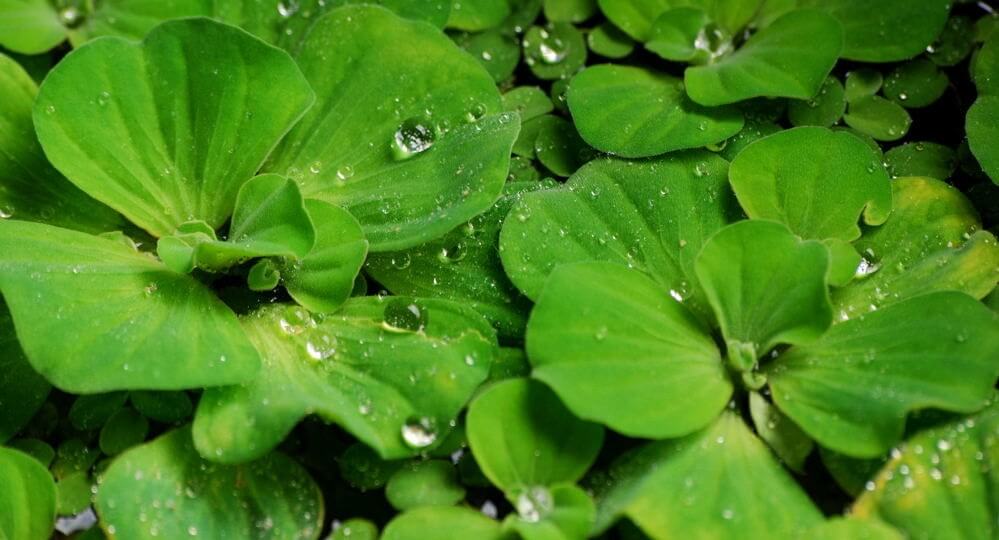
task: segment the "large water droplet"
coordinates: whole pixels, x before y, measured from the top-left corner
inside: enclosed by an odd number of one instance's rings
[[[552,511],[554,505],[551,494],[545,487],[539,486],[534,486],[523,491],[517,496],[515,506],[520,517],[527,522],[534,523],[538,522],[544,517]]]
[[[412,448],[424,448],[430,446],[435,442],[437,437],[433,419],[426,417],[408,419],[403,425],[401,431],[404,442]]]
[[[401,299],[397,299],[389,303],[384,310],[383,323],[384,328],[393,332],[420,331],[426,326],[427,321],[426,312],[413,302]]]
[[[421,118],[412,118],[403,122],[394,134],[392,148],[394,157],[399,160],[404,160],[430,149],[436,140],[436,136],[431,126]]]

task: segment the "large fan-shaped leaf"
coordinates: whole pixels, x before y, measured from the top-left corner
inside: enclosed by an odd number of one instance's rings
[[[823,240],[832,238],[851,241],[861,235],[857,223],[862,212],[865,221],[870,224],[884,223],[891,211],[891,187],[879,155],[856,136],[819,127],[800,127],[773,134],[747,146],[733,161],[730,172],[730,181],[742,207],[750,217],[779,221],[785,224],[796,234],[804,238]]]
[[[880,0],[873,2],[866,0],[801,0],[799,4],[824,10],[836,17],[842,23],[845,41],[842,56],[847,59],[871,62],[888,62],[904,60],[920,54],[930,45],[943,29],[948,17],[951,0]]]
[[[121,227],[123,220],[110,209],[87,196],[58,173],[47,161],[36,137],[32,117],[32,109],[37,93],[37,86],[27,73],[11,58],[0,54],[0,95],[4,95],[4,105],[0,110],[0,219],[14,217],[18,219],[45,222],[63,227],[93,232],[102,232]]]
[[[588,262],[561,266],[553,272],[531,315],[527,332],[527,352],[534,369],[533,375],[551,386],[571,411],[582,418],[600,422],[617,431],[632,436],[660,438],[687,434],[706,425],[722,410],[731,395],[732,389],[715,344],[705,328],[692,313],[653,280],[639,272],[606,262]]]
[[[195,451],[188,426],[170,432],[148,443],[128,451],[115,460],[105,472],[97,495],[96,504],[102,527],[112,537],[145,540],[153,538],[228,538],[310,540],[318,538],[322,528],[324,510],[320,490],[302,467],[284,455],[274,453],[252,463],[238,466],[225,466],[207,462]]]
[[[486,70],[439,31],[427,25],[403,19],[377,6],[346,6],[333,11],[316,22],[296,59],[319,97],[316,105],[287,137],[266,168],[299,180],[304,195],[343,206],[360,221],[373,252],[407,248],[436,238],[490,207],[499,196],[509,167],[510,150],[519,130],[515,113],[494,114],[502,110],[499,93]]]
[[[13,316],[19,339],[33,367],[59,388],[76,393],[92,393],[120,389],[177,389],[240,383],[255,375],[259,367],[258,355],[244,335],[233,313],[203,285],[187,275],[174,273],[153,258],[121,242],[34,223],[9,220],[0,221],[0,288]]]
[[[258,379],[240,386],[207,390],[201,401],[194,424],[194,440],[200,452],[214,461],[241,462],[263,455],[281,441],[300,419],[312,413],[337,423],[387,459],[406,457],[441,441],[450,424],[477,386],[487,377],[496,346],[491,327],[476,312],[442,300],[419,300],[403,297],[367,297],[350,300],[335,314],[316,318],[297,306],[266,308],[244,318],[243,327],[260,352],[265,365]]]
[[[707,108],[690,101],[686,94],[682,80],[664,74],[629,66],[597,65],[586,69],[572,78],[567,95],[569,108],[580,134],[586,142],[601,150],[626,157],[646,157],[681,149],[696,148],[720,142],[737,133],[744,126],[741,112],[731,108]]]
[[[502,229],[500,240],[502,262],[512,281],[530,298],[538,298],[548,275],[560,264],[582,261],[610,261],[642,270],[704,318],[710,318],[709,310],[693,275],[693,260],[706,239],[738,215],[738,210],[727,182],[727,162],[707,151],[692,151],[644,161],[604,159],[591,162],[582,168],[560,189],[528,194],[512,209]]]
[[[93,41],[74,52],[49,73],[40,91],[33,116],[43,148],[54,165],[81,189],[117,210],[155,236],[171,234],[180,223],[202,219],[216,229],[230,216],[239,187],[254,175],[272,148],[314,100],[308,84],[288,55],[235,28],[205,19],[186,19],[161,24],[139,44],[115,37]]]
[[[842,48],[842,31],[835,18],[816,10],[795,10],[784,15],[754,35],[736,52],[712,64],[687,68],[684,76],[687,92],[691,99],[703,105],[714,106],[732,103],[759,96],[809,99],[816,95],[838,58]]]
[[[726,412],[708,428],[678,440],[652,443],[624,456],[611,468],[610,489],[598,502],[597,529],[604,529],[623,513],[652,538],[659,540],[674,538],[722,538],[745,539],[798,537],[808,528],[822,521],[822,515],[792,478],[736,414]]]
[[[995,517],[999,511],[996,489],[999,485],[999,447],[996,443],[996,433],[999,428],[999,407],[994,403],[977,415],[956,420],[940,427],[923,431],[902,444],[852,507],[852,514],[883,520],[904,532],[908,538],[982,540],[994,538],[999,527]]]
[[[906,300],[833,327],[818,342],[792,349],[777,360],[768,371],[775,404],[823,446],[854,457],[878,457],[898,440],[903,432],[906,412],[931,407],[966,413],[980,409],[990,396],[999,372],[999,316],[969,296],[956,292],[935,292]]]
[[[978,230],[981,225],[974,207],[959,191],[944,182],[928,178],[898,178],[892,182],[894,208],[887,222],[879,227],[866,227],[862,236],[854,244],[863,257],[857,272],[857,279],[847,286],[832,291],[832,299],[837,320],[844,320],[913,296],[935,290],[958,290],[978,298],[986,296],[996,286],[996,270],[999,266],[999,248],[992,233]]]

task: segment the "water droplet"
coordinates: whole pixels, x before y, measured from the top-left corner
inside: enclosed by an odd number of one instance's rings
[[[0,219],[7,219],[12,217],[14,212],[14,208],[4,205],[6,206],[0,206]]]
[[[76,28],[83,22],[84,18],[82,12],[74,6],[70,6],[63,9],[59,12],[59,18],[61,23],[68,28]]]
[[[395,332],[422,331],[427,322],[426,312],[417,305],[407,300],[398,299],[389,303],[386,307],[383,314],[383,327],[387,330]]]
[[[307,310],[298,306],[290,306],[285,311],[284,315],[279,321],[280,328],[286,333],[296,335],[302,333],[307,327],[314,326],[315,323]]]
[[[605,326],[600,326],[597,330],[594,336],[597,341],[603,341],[608,335],[608,328]]]
[[[476,103],[476,104],[472,106],[468,113],[466,115],[466,119],[470,122],[475,122],[484,117],[486,113],[486,108],[484,104],[480,103]]]
[[[409,267],[411,263],[411,256],[408,252],[403,252],[391,258],[390,263],[394,269],[402,270]]]
[[[403,425],[401,431],[404,442],[412,448],[424,448],[433,444],[436,440],[436,432],[433,419],[426,417],[408,419]]]
[[[193,536],[197,536],[198,534],[198,530],[196,526],[192,525],[187,528],[187,531],[188,535]]]
[[[519,516],[524,520],[531,523],[536,523],[552,511],[554,505],[551,494],[545,487],[539,486],[534,486],[523,491],[517,496],[515,505]]]
[[[392,147],[394,157],[399,160],[408,159],[431,148],[436,140],[436,136],[433,130],[422,119],[416,118],[412,118],[405,121],[397,130],[394,135]]]
[[[314,161],[309,167],[310,172],[313,174],[319,174],[321,171],[322,165],[320,161]]]
[[[298,0],[280,0],[277,5],[277,9],[280,16],[286,18],[290,17],[296,13],[299,9],[300,5]]]
[[[97,103],[102,107],[106,106],[110,101],[111,96],[110,92],[106,91],[102,91],[99,95],[97,99]]]
[[[349,165],[344,165],[337,170],[336,175],[339,180],[346,180],[350,178],[354,175],[354,169]]]

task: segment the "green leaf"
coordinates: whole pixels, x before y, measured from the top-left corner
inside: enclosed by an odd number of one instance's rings
[[[727,412],[705,429],[681,439],[650,443],[619,459],[611,470],[612,488],[598,503],[597,530],[603,530],[623,513],[652,538],[794,538],[824,518],[808,497],[736,414]]]
[[[12,319],[6,305],[0,296],[0,444],[8,440],[25,426],[46,400],[50,390],[50,384],[31,367],[18,341]]]
[[[47,0],[1,0],[0,5],[0,45],[12,51],[25,54],[36,54],[46,52],[65,40],[65,32],[60,15]]]
[[[156,537],[167,538],[185,538],[193,536],[208,538],[280,538],[308,540],[318,538],[322,528],[324,510],[320,490],[302,467],[284,455],[273,453],[255,462],[238,466],[217,465],[206,461],[194,450],[189,426],[170,432],[148,443],[125,452],[105,471],[95,504],[103,527],[111,536],[140,540]]]
[[[596,152],[589,147],[579,134],[575,125],[559,117],[552,117],[540,126],[534,144],[534,153],[539,161],[554,174],[560,177],[567,177],[571,175],[594,156]]]
[[[971,150],[987,175],[992,179],[993,183],[999,184],[999,152],[996,148],[995,141],[999,139],[999,96],[982,96],[968,109],[966,127],[968,140]]]
[[[87,472],[75,472],[60,479],[56,485],[57,495],[57,514],[63,516],[72,516],[86,510],[92,503],[92,488],[94,483],[90,476]]]
[[[437,238],[490,207],[500,194],[508,170],[510,150],[519,128],[515,113],[501,113],[500,95],[487,71],[439,31],[423,23],[407,21],[378,6],[344,6],[316,21],[296,59],[319,98],[314,108],[299,122],[271,157],[265,169],[297,179],[305,196],[341,206],[359,220],[373,252],[403,249]]]
[[[502,96],[503,109],[512,112],[517,112],[520,116],[522,122],[526,122],[532,119],[553,112],[553,105],[551,101],[541,88],[534,86],[522,86],[511,89]]]
[[[377,489],[383,487],[392,475],[404,464],[400,460],[385,460],[379,457],[374,450],[360,442],[355,442],[349,446],[337,459],[340,476],[351,486],[363,491]]]
[[[376,526],[368,520],[360,518],[353,518],[343,521],[339,527],[334,530],[329,538],[332,540],[378,540],[378,530]]]
[[[954,538],[984,540],[994,537],[997,529],[995,517],[999,503],[995,500],[996,472],[999,462],[995,434],[999,427],[999,408],[994,404],[979,414],[919,433],[900,446],[892,459],[868,485],[869,489],[855,503],[851,511],[855,515],[884,521],[896,527],[909,538]]]
[[[551,275],[529,319],[526,342],[528,356],[534,367],[533,376],[549,385],[573,413],[584,419],[600,422],[618,432],[631,436],[657,438],[680,436],[701,428],[715,418],[728,401],[732,388],[714,342],[701,322],[663,287],[642,273],[613,263],[592,262],[559,266]],[[679,404],[675,397],[682,394],[684,398]]]
[[[504,196],[487,212],[478,216],[440,239],[406,251],[373,254],[366,263],[369,274],[394,294],[453,300],[473,308],[487,318],[503,337],[522,337],[529,306],[504,273],[498,248],[501,227],[510,209],[525,194],[545,188],[550,184],[535,182],[507,182]]]
[[[288,292],[300,305],[317,312],[332,312],[350,297],[355,281],[369,249],[360,225],[350,213],[335,205],[319,200],[307,200],[304,205],[315,228],[316,242],[306,256],[300,260],[286,260],[281,266],[281,276]]]
[[[844,39],[843,58],[866,62],[891,62],[909,59],[923,52],[942,31],[947,20],[951,4],[950,0],[927,0],[916,2],[909,0],[881,0],[875,3],[867,0],[801,0],[799,4],[824,10],[837,18],[843,26]]]
[[[996,285],[996,269],[999,265],[999,248],[992,233],[978,230],[981,225],[974,207],[958,190],[941,181],[928,178],[899,178],[892,182],[894,211],[883,226],[867,228],[854,245],[864,258],[858,267],[856,280],[848,286],[832,291],[833,307],[841,321],[916,295],[935,290],[959,290],[977,298],[985,297]]]
[[[584,66],[587,56],[587,49],[582,33],[569,23],[561,22],[552,22],[543,27],[533,26],[525,33],[522,44],[525,62],[535,76],[545,80],[551,80],[568,78]]]
[[[513,501],[518,515],[509,514],[504,521],[504,529],[516,531],[524,540],[566,540],[588,537],[593,524],[595,513],[594,502],[586,492],[572,484],[561,484],[551,489],[537,487],[521,492]]]
[[[894,101],[890,101],[879,96],[872,96],[851,102],[844,120],[847,125],[879,141],[893,141],[898,140],[905,136],[911,124],[911,117],[903,107]]]
[[[844,87],[835,76],[828,76],[817,94],[808,100],[792,100],[788,106],[788,117],[793,126],[812,126],[829,127],[837,123],[842,117],[846,108],[846,103]]]
[[[467,418],[467,436],[475,459],[491,482],[509,495],[536,486],[548,487],[565,482],[572,483],[578,481],[595,460],[603,441],[603,428],[599,425],[577,419],[550,389],[538,382],[528,379],[511,379],[491,386],[476,398],[469,407]]]
[[[385,490],[386,498],[393,507],[401,511],[424,506],[451,506],[464,499],[465,489],[458,481],[456,468],[451,462],[439,460],[414,461],[398,469],[388,481]]]
[[[601,150],[626,157],[647,157],[681,149],[694,148],[720,142],[738,132],[743,126],[742,114],[731,108],[709,109],[692,102],[686,95],[682,81],[671,76],[635,67],[610,65],[597,65],[589,68],[572,78],[568,93],[568,104],[577,128],[585,141]]]
[[[505,20],[510,14],[511,9],[508,0],[452,0],[451,9],[447,23],[447,27],[468,31],[476,31],[488,29],[497,26]]]
[[[919,58],[905,63],[893,69],[885,80],[883,92],[886,97],[907,108],[920,108],[929,106],[938,100],[946,91],[950,83],[948,76],[929,60],[923,58]]]
[[[852,517],[834,517],[810,529],[804,536],[814,540],[904,540],[903,536],[895,529],[877,520],[856,518]]]
[[[99,445],[104,454],[114,456],[144,441],[148,433],[149,425],[147,419],[131,408],[123,408],[115,413],[102,428],[99,437]]]
[[[961,16],[952,16],[937,38],[927,49],[927,57],[937,65],[947,67],[957,65],[971,53],[975,44],[975,24],[969,17]],[[983,20],[988,20],[987,16]]]
[[[283,177],[273,174],[265,174],[250,179],[241,186],[237,195],[228,237],[225,241],[206,242],[198,244],[195,255],[196,264],[202,268],[219,270],[227,268],[246,259],[265,256],[277,256],[291,258],[303,258],[312,250],[316,235],[310,215],[307,211],[297,184]]]
[[[684,76],[687,91],[692,100],[703,105],[714,106],[737,102],[759,96],[807,99],[817,94],[839,56],[842,46],[842,34],[839,24],[832,17],[816,10],[807,9],[789,12],[755,34],[736,52],[709,65],[687,68]],[[802,47],[801,43],[809,43],[809,47]]]
[[[872,68],[860,68],[848,72],[846,76],[845,93],[845,97],[848,102],[854,102],[877,94],[881,89],[884,82],[884,78],[881,72]]]
[[[617,59],[623,58],[629,55],[634,49],[634,41],[626,34],[609,22],[604,22],[597,26],[587,34],[587,42],[592,52],[606,58]]]
[[[75,429],[82,431],[99,430],[110,418],[124,406],[128,396],[128,392],[111,392],[108,393],[77,396],[69,410],[68,418]]]
[[[408,457],[439,442],[451,422],[479,384],[486,379],[496,346],[492,328],[474,311],[446,301],[400,297],[366,297],[349,300],[336,314],[314,317],[298,306],[271,306],[243,318],[243,328],[264,359],[264,368],[258,379],[243,385],[205,391],[194,421],[194,440],[200,452],[212,460],[230,463],[246,461],[264,454],[280,442],[301,419],[312,413],[341,426],[387,459]]]
[[[507,29],[501,27],[474,34],[464,34],[454,37],[456,43],[478,60],[483,67],[489,72],[495,82],[501,83],[510,79],[519,64],[521,57],[521,46],[515,34]]]
[[[55,225],[91,232],[102,232],[119,228],[123,223],[120,216],[88,196],[65,179],[48,162],[37,139],[32,121],[32,108],[38,91],[34,81],[15,61],[0,53],[0,94],[5,95],[5,105],[0,111],[0,196],[0,219],[13,217],[24,220],[41,221]]]
[[[909,299],[834,326],[817,342],[791,349],[767,369],[775,404],[823,446],[854,457],[875,457],[884,452],[902,436],[907,412],[930,407],[964,413],[979,410],[991,395],[999,370],[999,316],[969,296],[956,292],[934,292]]]
[[[17,328],[19,340],[32,366],[55,386],[74,393],[94,393],[120,389],[178,389],[239,383],[253,376],[259,368],[258,355],[240,329],[233,313],[204,286],[190,277],[172,272],[150,256],[138,252],[120,242],[39,224],[8,220],[0,222],[0,286]]]
[[[805,460],[814,448],[814,444],[811,438],[805,433],[776,407],[758,392],[750,392],[749,397],[749,405],[752,420],[757,434],[789,468],[798,472],[802,471]]]
[[[649,40],[653,22],[661,13],[678,3],[674,0],[598,0],[598,5],[605,16],[618,28],[622,30],[632,38],[640,42],[645,42]]]
[[[986,40],[982,47],[978,52],[977,57],[972,63],[972,76],[980,96],[999,94],[999,67],[995,67],[999,64],[999,32],[993,32],[992,36]]]
[[[884,223],[891,211],[891,189],[888,176],[881,164],[881,157],[855,136],[817,127],[802,127],[778,132],[750,145],[736,156],[732,163],[729,176],[732,187],[742,207],[750,218],[780,221],[802,238],[823,240],[831,238],[852,241],[861,234],[856,222],[862,215],[865,222],[873,225]]]
[[[500,234],[500,256],[511,281],[530,298],[537,299],[549,274],[559,264],[583,261],[609,261],[644,271],[672,296],[681,298],[690,309],[708,319],[710,311],[693,276],[694,259],[706,238],[736,218],[738,211],[727,181],[727,162],[707,151],[692,151],[644,161],[600,159],[583,166],[561,189],[526,194],[511,210]]]
[[[217,229],[231,214],[239,187],[254,175],[272,148],[312,103],[314,94],[289,56],[238,29],[205,19],[185,19],[159,25],[140,44],[117,38],[95,40],[78,49],[50,72],[40,90],[34,111],[34,122],[43,148],[54,166],[85,192],[115,209],[155,236],[171,235],[180,223],[201,219]]]
[[[884,159],[888,171],[892,178],[915,176],[931,177],[940,180],[947,180],[957,168],[957,156],[955,151],[949,147],[936,143],[919,141],[907,143],[895,147],[885,152]]]
[[[508,536],[502,531],[499,524],[478,512],[465,507],[451,507],[429,506],[410,510],[398,515],[387,524],[380,540],[424,540],[430,538],[437,540],[463,540],[467,539],[486,540],[507,540]]]
[[[810,342],[820,337],[832,321],[832,313],[826,285],[826,276],[829,255],[825,247],[816,241],[801,241],[784,226],[775,222],[749,220],[727,226],[708,239],[694,263],[696,274],[717,317],[728,351],[728,362],[737,369],[746,370],[755,366],[756,360],[779,344],[797,344]]]
[[[40,463],[30,456],[16,450],[0,447],[0,484],[3,488],[0,492],[0,508],[5,509],[0,514],[0,538],[8,538],[12,540],[45,540],[50,537],[55,519],[56,505],[56,492],[55,485],[49,472]]]
[[[546,18],[551,21],[558,21],[576,23],[582,22],[590,18],[597,10],[597,4],[596,0],[544,0],[544,13]]]
[[[665,59],[679,62],[708,63],[732,49],[731,39],[719,30],[710,31],[707,27],[711,21],[708,15],[701,9],[693,7],[678,7],[662,13],[653,23],[649,40],[645,47]],[[712,38],[719,43],[712,49]]]

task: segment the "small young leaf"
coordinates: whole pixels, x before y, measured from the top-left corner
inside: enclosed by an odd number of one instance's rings
[[[877,94],[882,88],[884,81],[882,73],[876,69],[870,68],[860,68],[848,72],[846,76],[845,93],[845,97],[848,102],[854,102]]]
[[[646,157],[682,149],[695,148],[719,142],[737,133],[743,126],[742,116],[737,110],[727,107],[710,109],[693,103],[686,95],[682,81],[668,75],[639,68],[606,64],[591,67],[572,78],[568,93],[568,104],[577,128],[584,139],[597,149],[627,157]]]
[[[414,461],[399,468],[388,481],[385,490],[386,497],[390,504],[398,510],[403,511],[423,506],[451,506],[462,500],[465,495],[465,490],[458,481],[456,468],[451,462],[438,460]]]
[[[829,254],[825,247],[816,241],[801,241],[782,225],[774,222],[749,220],[736,223],[723,228],[706,242],[695,262],[696,274],[717,317],[728,351],[728,361],[734,368],[745,371],[754,367],[758,359],[778,344],[806,343],[817,339],[831,323],[832,315],[826,284]]]
[[[857,457],[875,457],[884,452],[901,437],[907,412],[928,407],[966,413],[980,409],[991,395],[999,370],[999,316],[969,296],[956,292],[934,292],[909,299],[834,326],[818,342],[793,348],[773,363],[768,370],[771,389],[776,405],[822,445],[842,453]]]
[[[567,177],[571,175],[583,165],[594,157],[596,152],[587,145],[578,132],[575,125],[558,117],[549,117],[552,119],[541,125],[534,143],[534,153],[538,161],[558,177]]]
[[[551,21],[559,21],[575,23],[583,22],[591,17],[597,10],[597,4],[596,0],[544,0],[544,13],[546,18]]]
[[[918,176],[934,178],[938,180],[946,181],[957,168],[957,156],[955,151],[949,147],[937,143],[919,141],[907,143],[894,147],[885,153],[884,160],[891,178]]]
[[[703,42],[707,41],[706,36],[714,37],[706,27],[711,21],[707,14],[701,9],[693,7],[678,7],[662,13],[653,24],[650,38],[645,47],[665,59],[680,62],[706,63],[729,51],[731,46],[731,38],[722,40],[718,50],[712,50]]]
[[[103,529],[118,537],[140,540],[155,538],[186,538],[194,536],[209,538],[293,538],[308,540],[319,538],[323,521],[323,505],[320,490],[302,467],[282,454],[274,453],[247,465],[227,466],[206,462],[194,449],[189,426],[170,432],[148,443],[125,452],[106,470],[97,495],[96,506]]]
[[[380,540],[425,540],[429,538],[444,540],[474,539],[479,540],[506,540],[508,536],[495,521],[474,510],[464,507],[427,506],[407,511],[393,518],[386,526]]]
[[[880,156],[851,134],[834,132],[820,127],[800,127],[773,134],[754,143],[738,154],[732,163],[729,176],[732,187],[742,207],[751,218],[780,221],[802,238],[822,240],[830,238],[852,241],[861,234],[856,222],[861,215],[868,224],[882,224],[891,213],[891,189],[888,176],[881,164]]]
[[[148,434],[149,424],[145,417],[130,408],[123,408],[115,413],[102,428],[99,437],[99,445],[103,453],[110,456],[116,455],[131,447],[143,442]]]
[[[538,486],[550,487],[560,483],[578,481],[595,460],[603,441],[603,428],[599,425],[577,419],[550,389],[539,382],[528,379],[513,379],[498,383],[480,394],[470,405],[467,417],[469,444],[477,462],[491,482],[510,496],[516,492]]]
[[[360,225],[354,217],[338,206],[319,200],[307,200],[304,205],[315,228],[316,243],[303,259],[287,261],[280,267],[285,286],[291,296],[301,305],[316,312],[333,312],[349,298],[368,250],[368,243],[365,239]]]
[[[629,55],[633,50],[635,45],[633,40],[626,34],[611,23],[605,21],[587,34],[587,42],[592,52],[606,58],[617,59],[623,58]]]
[[[883,92],[886,97],[907,108],[920,108],[928,106],[937,101],[946,91],[950,83],[949,78],[931,61],[920,58],[905,63],[897,67],[889,74],[885,80]]]
[[[732,388],[715,344],[700,321],[665,289],[641,272],[605,261],[560,265],[550,276],[529,320],[526,340],[528,357],[535,368],[532,375],[550,386],[573,413],[582,418],[603,423],[618,432],[631,436],[658,438],[680,436],[701,428],[715,418],[728,401]]]
[[[966,126],[968,142],[972,151],[985,172],[995,184],[999,184],[999,152],[994,142],[999,139],[999,96],[985,96],[979,98],[971,107],[968,112]],[[995,77],[999,80],[999,74]]]
[[[16,450],[0,447],[0,483],[3,487],[0,491],[0,508],[4,508],[0,515],[0,537],[13,540],[47,540],[52,532],[56,511],[56,489],[51,474],[37,461],[28,455]]]
[[[814,441],[776,407],[758,392],[751,392],[749,396],[750,413],[758,436],[765,441],[779,458],[791,469],[800,472],[804,465],[805,460],[814,448]]]
[[[878,96],[872,96],[850,102],[844,121],[849,126],[879,141],[893,141],[898,140],[905,136],[912,122],[911,118],[907,111],[897,103]]]
[[[828,76],[817,94],[808,100],[795,100],[790,102],[788,108],[788,118],[794,126],[812,126],[829,127],[837,123],[842,117],[846,109],[846,100],[843,86],[835,76]]]
[[[452,0],[450,13],[447,23],[447,27],[467,31],[477,31],[484,30],[500,25],[510,14],[510,3],[506,0]]]
[[[804,9],[789,12],[755,34],[736,52],[709,65],[687,68],[684,78],[687,91],[692,100],[703,105],[714,106],[738,102],[759,96],[807,99],[817,94],[839,56],[842,46],[842,30],[834,18],[818,10]],[[809,43],[809,47],[800,47],[805,42]]]
[[[77,397],[70,408],[68,416],[73,427],[81,431],[98,430],[117,412],[123,407],[128,397],[128,392],[109,392],[111,393],[84,395]]]

